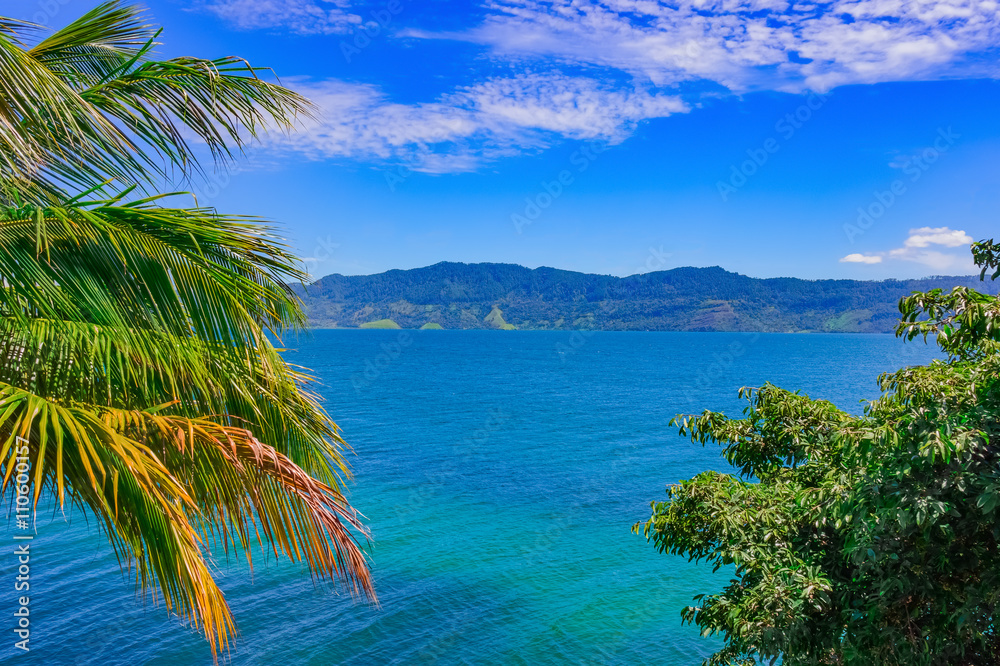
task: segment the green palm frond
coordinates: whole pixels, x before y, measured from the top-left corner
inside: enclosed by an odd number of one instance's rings
[[[211,597],[196,597],[147,556],[149,532],[140,525],[120,526],[109,517],[127,505],[116,492],[113,503],[100,493],[105,472],[74,478],[68,471],[115,468],[90,462],[108,442],[142,442],[143,450],[184,493],[184,521],[199,524],[202,538],[213,534],[250,557],[250,530],[292,559],[306,561],[315,573],[347,582],[353,591],[375,597],[369,572],[354,532],[364,535],[363,527],[341,493],[347,469],[339,431],[307,388],[310,378],[284,361],[267,336],[302,325],[302,313],[286,281],[302,276],[273,234],[250,218],[222,216],[211,210],[161,208],[158,197],[124,203],[119,199],[66,202],[62,207],[25,204],[0,211],[0,380],[23,396],[43,406],[42,413],[63,415],[52,427],[55,441],[93,442],[67,467],[62,444],[53,451],[43,430],[37,431],[37,458],[49,464],[36,480],[36,493],[47,484],[62,501],[66,493],[105,516],[106,529],[127,562],[137,561],[140,585],[156,584],[172,608],[201,625],[215,647],[227,645],[232,620]],[[82,438],[84,414],[105,424],[103,439]],[[174,527],[175,538],[199,550],[200,546],[184,527]],[[142,501],[172,505],[173,492]],[[150,413],[151,408],[170,403],[170,417]],[[0,420],[0,437],[10,437],[14,427]],[[187,569],[198,570],[191,553],[183,550]],[[195,448],[177,445],[182,430]]]
[[[187,175],[200,169],[193,149],[184,134],[193,135],[210,150],[216,162],[225,163],[250,141],[269,129],[290,129],[298,116],[312,114],[311,106],[301,95],[258,77],[261,70],[236,57],[209,59],[185,57],[161,61],[153,59],[158,31],[147,22],[141,10],[116,0],[104,3],[67,26],[26,48],[36,30],[27,24],[0,19],[0,90],[6,99],[0,106],[0,177],[16,183],[22,194],[51,202],[62,189],[86,189],[113,178],[124,184],[147,185],[177,169]]]
[[[72,320],[117,327],[121,330],[148,329],[240,347],[261,342],[266,328],[277,332],[304,324],[304,317],[286,282],[303,280],[305,274],[295,266],[295,259],[255,217],[218,215],[213,209],[167,209],[154,205],[162,196],[119,205],[117,200],[70,202],[65,205],[44,207],[29,204],[0,210],[0,274],[6,281],[9,293],[3,304],[8,314]]]
[[[289,127],[310,105],[294,92],[258,78],[259,71],[239,58],[155,60],[153,53],[159,33],[139,9],[114,0],[101,5],[64,28],[45,36],[43,27],[0,17],[0,460],[0,496],[10,497],[18,437],[27,438],[35,505],[44,493],[96,515],[124,567],[134,571],[136,583],[204,632],[214,652],[228,646],[236,626],[207,563],[212,543],[250,559],[253,547],[268,544],[274,553],[305,562],[317,577],[341,580],[355,593],[376,599],[361,543],[368,533],[344,494],[346,443],[310,388],[309,374],[286,363],[272,341],[306,323],[300,304],[288,285],[307,277],[281,239],[258,218],[220,214],[213,209],[164,207],[165,194],[141,198],[133,193],[175,170],[197,174],[196,144],[204,144],[217,162],[226,162],[262,131]]]
[[[98,6],[61,29],[49,35],[30,48],[29,55],[71,84],[77,79],[87,86],[90,82],[110,79],[123,64],[136,58],[147,49],[158,31],[145,18],[141,10],[114,2],[108,2]]]
[[[30,33],[41,30],[42,27],[34,23],[22,20],[6,17],[0,17],[0,34],[15,38],[15,39],[20,35],[30,34]]]
[[[12,36],[0,33],[0,173],[7,188],[13,183],[32,194],[53,189],[54,183],[45,174],[53,164],[99,158],[102,152],[120,155],[120,162],[135,161],[126,137],[111,122],[85,101],[67,84],[26,52]]]
[[[238,58],[227,57],[213,60],[180,58],[159,62],[145,62],[119,74],[114,80],[93,86],[80,92],[82,98],[108,116],[114,118],[172,163],[186,170],[194,164],[192,149],[184,139],[182,128],[193,132],[211,151],[216,160],[225,161],[233,157],[231,146],[242,148],[245,143],[268,129],[289,129],[292,124],[284,119],[309,110],[297,94],[258,78],[258,70]]]
[[[0,357],[7,360],[0,368],[0,380],[21,386],[42,396],[121,409],[137,409],[167,401],[177,401],[174,411],[182,415],[226,414],[216,419],[232,427],[252,427],[259,438],[273,445],[321,482],[339,489],[348,470],[342,461],[345,445],[336,426],[319,405],[316,396],[307,390],[311,377],[287,365],[272,347],[246,348],[240,356],[231,348],[219,346],[211,347],[200,341],[145,331],[127,331],[88,323],[34,318],[25,327],[10,317],[0,319]]]

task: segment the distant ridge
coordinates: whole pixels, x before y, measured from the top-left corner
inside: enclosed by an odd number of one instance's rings
[[[427,267],[362,276],[328,275],[306,288],[297,287],[312,326],[320,328],[353,328],[387,319],[403,328],[416,329],[430,323],[449,329],[565,329],[692,331],[847,332],[892,332],[898,319],[898,299],[914,291],[969,286],[995,294],[997,286],[970,276],[874,281],[780,278],[758,279],[727,271],[719,267],[703,268],[684,267],[622,278],[546,268],[529,269],[520,265],[491,263],[471,264],[444,262]]]

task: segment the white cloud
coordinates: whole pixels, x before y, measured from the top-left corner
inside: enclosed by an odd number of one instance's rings
[[[969,245],[973,242],[973,238],[961,230],[953,230],[947,227],[930,228],[929,226],[910,230],[910,234],[904,243],[905,248],[925,248],[931,245],[942,245],[946,247],[956,247]]]
[[[852,253],[840,259],[839,261],[845,263],[853,263],[876,264],[882,262],[882,257],[877,255],[865,255],[858,253]]]
[[[502,79],[494,79],[472,87],[458,97],[465,98],[470,105],[483,115],[520,127],[546,130],[574,138],[603,138],[615,141],[623,140],[638,120],[666,116],[687,110],[687,106],[677,97],[651,94],[643,91],[624,91],[601,87],[594,79],[534,75]]]
[[[950,248],[967,247],[974,241],[964,230],[954,230],[948,227],[922,227],[909,230],[908,236],[904,241],[902,247],[874,254],[853,253],[841,258],[839,262],[872,264],[881,263],[884,259],[908,261],[921,264],[937,271],[956,271],[964,273],[973,273],[977,270],[972,262],[970,252],[950,253],[931,248],[932,245]]]
[[[677,97],[637,89],[615,90],[592,79],[557,75],[528,75],[493,79],[445,95],[432,103],[394,104],[375,86],[334,81],[314,82],[292,80],[291,84],[321,107],[320,119],[306,122],[298,131],[270,139],[272,146],[296,151],[312,159],[346,157],[398,161],[425,172],[454,172],[474,170],[484,162],[501,156],[545,148],[554,139],[593,139],[615,144],[627,139],[639,121],[687,111],[688,107]]]
[[[778,0],[684,0],[666,5],[645,0],[495,0],[487,5],[491,12],[480,26],[460,34],[437,35],[409,30],[408,36],[457,38],[487,45],[500,58],[554,58],[561,61],[614,68],[648,78],[659,86],[699,80],[716,83],[736,92],[764,89],[791,91],[826,90],[840,85],[957,76],[983,76],[1000,71],[994,58],[971,57],[994,50],[1000,41],[997,1],[991,0],[841,0],[820,4]]]
[[[682,101],[662,89],[694,81],[703,94],[765,90],[800,92],[807,89],[823,91],[840,85],[943,78],[1000,76],[1000,25],[998,0],[833,0],[824,4],[791,0],[680,0],[668,4],[649,0],[485,0],[485,19],[463,32],[392,31],[394,36],[463,40],[489,47],[493,57],[522,72],[528,67],[550,73],[481,80],[429,102],[398,105],[372,85],[331,82],[311,84],[306,91],[328,112],[322,122],[308,124],[304,132],[280,142],[313,158],[348,156],[401,161],[429,171],[467,171],[498,157],[544,148],[560,138],[598,138],[616,143],[628,137],[638,122],[688,110]],[[349,34],[367,21],[358,0],[202,0],[199,6],[241,29],[283,29],[302,34]],[[563,76],[556,69],[581,68],[592,78]]]
[[[341,34],[350,32],[363,22],[360,16],[349,11],[350,2],[343,0],[208,0],[201,7],[239,29],[271,29],[282,27],[299,34]]]

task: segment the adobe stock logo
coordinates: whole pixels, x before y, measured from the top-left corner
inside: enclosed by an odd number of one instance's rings
[[[772,136],[763,141],[760,147],[746,149],[747,159],[738,164],[731,164],[729,179],[717,181],[716,187],[722,200],[727,202],[729,197],[747,184],[752,177],[769,161],[770,157],[778,152],[782,146],[781,140],[788,141],[802,128],[829,99],[827,94],[811,93],[802,104],[797,107],[794,112],[787,113],[775,123],[774,128],[782,140]]]
[[[850,243],[854,243],[856,238],[862,235],[887,213],[890,208],[910,190],[905,179],[900,178],[893,181],[886,190],[878,190],[873,193],[873,200],[866,206],[857,207],[858,215],[854,223],[844,223],[843,229]],[[942,155],[949,151],[960,137],[952,128],[939,128],[938,135],[932,145],[924,149],[919,153],[908,158],[900,166],[903,173],[909,177],[909,183],[916,183]]]
[[[358,27],[351,42],[341,40],[339,47],[346,62],[350,63],[353,57],[359,54],[372,43],[373,39],[377,37],[391,25],[393,16],[398,15],[404,8],[400,0],[389,0],[384,9],[371,11],[372,20]]]
[[[33,22],[40,25],[47,25],[60,13],[62,8],[72,0],[43,0],[37,4],[38,10],[32,17]]]
[[[568,169],[563,169],[549,181],[541,181],[539,190],[534,196],[524,198],[525,204],[522,213],[514,212],[509,216],[517,234],[523,234],[524,228],[535,223],[543,213],[547,209],[562,195],[567,188],[575,182],[575,175]],[[569,161],[571,166],[575,166],[577,174],[585,172],[601,153],[605,152],[609,146],[608,142],[602,139],[595,139],[588,142],[581,148],[573,152]]]

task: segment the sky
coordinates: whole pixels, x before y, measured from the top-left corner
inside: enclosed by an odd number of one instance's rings
[[[421,267],[442,261],[499,262],[619,275],[690,266],[717,266],[755,277],[883,279],[973,273],[968,244],[994,234],[1000,209],[1000,7],[995,0],[849,0],[824,3],[777,0],[486,0],[482,2],[419,0],[360,2],[350,0],[148,0],[149,19],[164,27],[159,55],[242,56],[256,66],[271,67],[282,82],[317,103],[317,118],[303,120],[292,134],[271,133],[236,165],[190,185],[200,204],[274,220],[314,277]],[[90,8],[95,0],[0,0],[2,14],[58,28]]]

